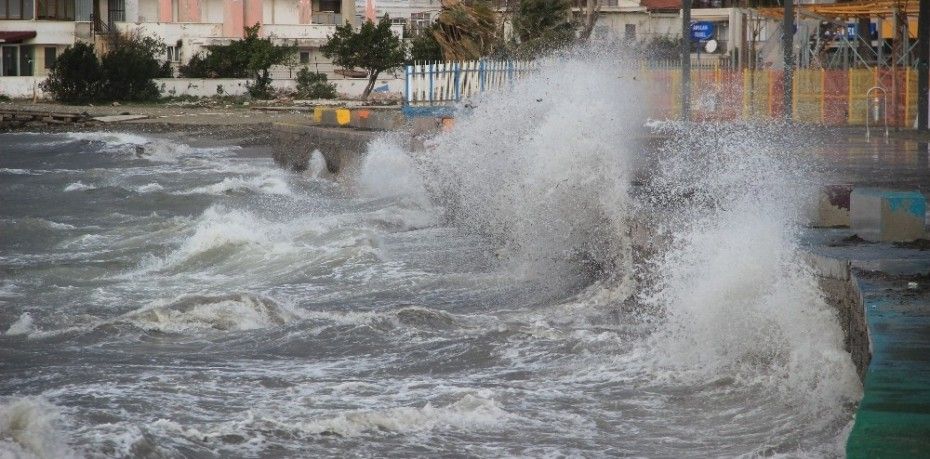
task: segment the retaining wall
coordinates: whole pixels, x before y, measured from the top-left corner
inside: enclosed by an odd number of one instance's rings
[[[272,127],[272,153],[274,161],[280,166],[293,171],[303,171],[308,168],[310,156],[314,150],[319,150],[325,159],[330,173],[344,173],[358,166],[360,157],[365,153],[368,144],[378,133],[374,131],[367,131],[302,124],[276,123]]]
[[[818,283],[825,296],[826,302],[836,310],[838,319],[845,336],[844,343],[845,349],[850,353],[860,378],[863,382],[870,363],[872,346],[867,324],[865,307],[862,293],[859,287],[858,281],[851,271],[851,266],[849,261],[835,259],[814,254],[806,254],[805,257],[818,279]]]
[[[185,96],[204,97],[215,96],[219,94],[237,96],[245,94],[247,89],[246,83],[251,80],[243,79],[226,79],[165,78],[154,80],[161,91],[162,96]],[[38,86],[46,77],[0,77],[0,94],[15,99],[47,98],[45,94]],[[331,83],[335,84],[338,92],[352,97],[360,95],[367,83],[367,79],[331,79]],[[387,85],[387,92],[398,93],[404,91],[404,80],[394,78],[379,79],[374,88],[382,88]],[[290,79],[277,79],[272,81],[272,86],[278,89],[292,91],[296,91],[296,80]],[[216,91],[222,85],[222,94]]]

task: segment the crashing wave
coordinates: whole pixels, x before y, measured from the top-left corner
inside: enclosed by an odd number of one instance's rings
[[[65,436],[59,428],[60,419],[61,415],[56,407],[42,398],[36,397],[23,397],[0,400],[0,457],[24,458],[59,459],[77,457],[64,440]]]
[[[175,333],[206,330],[227,331],[253,330],[283,325],[301,318],[298,312],[282,305],[269,298],[247,294],[230,294],[228,295],[199,295],[183,296],[167,302],[159,302],[121,316],[115,323],[126,322],[145,330]]]
[[[270,194],[277,195],[287,195],[293,193],[283,177],[269,174],[259,176],[253,177],[233,177],[225,178],[220,182],[192,189],[181,194],[206,194],[217,195],[243,193]]]

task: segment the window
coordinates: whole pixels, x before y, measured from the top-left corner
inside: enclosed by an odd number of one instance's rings
[[[632,41],[636,39],[636,25],[634,24],[626,24],[625,27],[624,34],[624,38],[627,40]]]
[[[0,70],[2,70],[2,76],[16,76],[18,73],[18,46],[3,46],[0,52]]]
[[[176,46],[166,46],[166,62],[176,62],[180,61],[180,48]]]
[[[7,45],[0,47],[0,75],[5,76],[33,76],[33,60],[32,45]]]
[[[74,20],[74,0],[37,0],[37,19],[68,20]]]
[[[302,64],[309,64],[310,60],[310,52],[308,51],[300,51],[299,54],[299,62]]]
[[[420,35],[430,27],[432,23],[429,12],[421,12],[419,13],[411,13],[410,28],[411,35],[416,36]]]
[[[337,14],[341,13],[341,4],[340,0],[320,0],[320,12],[332,12]]]
[[[33,0],[0,0],[0,19],[32,19],[33,7]]]
[[[19,48],[20,53],[19,72],[19,76],[33,76],[33,45],[21,45]]]
[[[52,68],[57,57],[57,47],[44,47],[44,54],[45,58],[44,63],[44,69],[50,69]]]
[[[125,4],[123,0],[108,0],[108,21],[111,25],[115,22],[121,22],[125,21]]]

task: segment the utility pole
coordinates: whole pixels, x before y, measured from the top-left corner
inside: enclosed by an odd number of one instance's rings
[[[783,49],[784,63],[783,82],[785,119],[791,122],[793,111],[793,79],[794,55],[793,51],[794,33],[795,25],[793,7],[793,0],[783,0],[784,5],[783,26]]]
[[[930,96],[928,96],[928,92],[930,84],[930,64],[930,30],[930,6],[927,1],[919,1],[920,8],[918,19],[918,50],[917,54],[918,64],[917,68],[918,74],[918,101],[917,108],[918,114],[917,118],[918,130],[924,131],[928,130],[928,110],[930,110]]]
[[[690,29],[692,0],[682,0],[682,35],[680,51],[681,67],[681,115],[683,121],[690,121],[691,65],[690,57],[691,51]]]

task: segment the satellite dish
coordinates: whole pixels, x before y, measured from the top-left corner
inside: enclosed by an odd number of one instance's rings
[[[718,47],[718,43],[716,40],[712,39],[706,42],[704,46],[706,52],[708,53],[712,53],[716,51]]]

